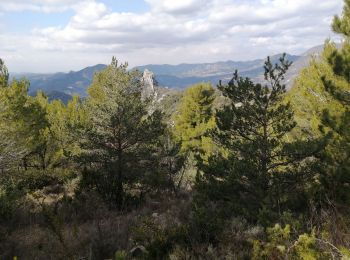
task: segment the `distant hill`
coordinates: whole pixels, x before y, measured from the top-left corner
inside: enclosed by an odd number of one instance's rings
[[[85,96],[87,87],[91,85],[94,74],[99,71],[103,70],[107,65],[99,64],[94,66],[88,67],[76,72],[72,71],[68,73],[42,74],[16,74],[14,75],[16,78],[25,77],[30,81],[30,93],[35,94],[39,90],[43,90],[48,96],[62,98],[66,99],[74,94],[77,94],[81,96]]]
[[[72,99],[72,95],[66,94],[66,93],[54,90],[52,91],[47,91],[46,94],[50,102],[54,100],[60,100],[65,104],[66,104]],[[32,94],[34,94],[33,92]]]
[[[210,82],[214,85],[218,84],[219,80],[229,81],[237,68],[241,76],[249,77],[256,81],[261,81],[263,78],[263,72],[264,58],[250,61],[228,61],[212,63],[190,64],[168,65],[153,65],[153,64],[135,67],[135,69],[142,71],[147,69],[153,72],[157,81],[160,86],[178,89],[182,89],[199,82]],[[107,65],[99,64],[94,66],[88,67],[76,72],[72,71],[68,73],[42,74],[14,74],[15,77],[26,77],[30,82],[30,93],[35,94],[38,90],[42,90],[52,99],[58,98],[66,102],[73,94],[77,94],[81,96],[86,96],[86,89],[91,84],[95,73],[104,69]],[[294,78],[298,75],[299,71],[307,65],[312,54],[316,54],[322,52],[323,46],[318,46],[311,49],[305,53],[299,56],[293,55],[287,55],[288,60],[293,61],[293,65],[287,75],[286,81],[288,86],[291,86]],[[273,62],[277,62],[280,55],[275,55],[271,57]]]
[[[263,59],[257,59],[259,60],[247,61],[238,61],[240,62],[230,61],[213,63],[195,64],[165,65],[148,65],[136,67],[142,71],[146,69],[151,70],[156,76],[157,81],[159,85],[171,88],[185,88],[195,83],[202,82],[210,82],[216,86],[220,80],[225,81],[230,81],[235,70],[238,70],[241,76],[249,77],[257,81],[261,80],[263,73],[263,67],[265,60]],[[287,55],[287,60],[294,62],[301,58],[301,56]],[[273,62],[277,62],[281,55],[275,55],[271,57]]]

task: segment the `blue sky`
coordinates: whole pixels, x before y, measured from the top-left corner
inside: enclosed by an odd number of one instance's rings
[[[152,63],[167,63],[174,64],[181,63],[210,62],[222,60],[249,60],[283,52],[299,55],[311,47],[322,44],[326,38],[336,39],[330,29],[330,23],[333,15],[340,14],[343,4],[342,0],[321,0],[316,5],[314,0],[10,0],[0,0],[0,57],[4,59],[10,70],[14,72],[51,72],[77,70],[87,66],[99,63],[108,63],[113,55],[122,61],[128,61],[131,66]]]

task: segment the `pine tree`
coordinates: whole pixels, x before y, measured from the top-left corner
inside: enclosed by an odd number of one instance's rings
[[[344,106],[330,93],[326,91],[322,77],[333,78],[334,74],[332,67],[328,62],[328,58],[336,48],[336,45],[327,41],[321,54],[311,58],[309,65],[300,72],[293,85],[293,86],[287,93],[286,99],[290,102],[295,113],[295,119],[297,123],[297,127],[293,131],[291,137],[296,139],[303,138],[309,138],[322,137],[323,135],[319,128],[322,120],[323,112],[326,108],[331,114],[341,114]]]
[[[338,48],[333,44],[329,44],[331,51],[327,56],[329,64],[333,71],[333,75],[325,74],[321,76],[324,88],[340,105],[336,112],[331,106],[324,110],[323,115],[321,129],[324,133],[332,134],[332,136],[326,149],[322,159],[323,163],[320,168],[321,174],[320,196],[326,204],[335,203],[330,207],[338,206],[342,207],[350,202],[350,64],[350,1],[346,0],[342,16],[335,16],[332,25],[333,30],[344,37],[344,41],[342,47]]]
[[[181,145],[181,153],[189,155],[190,153],[206,155],[213,151],[213,143],[206,133],[215,127],[215,120],[213,114],[213,104],[215,97],[215,92],[212,86],[208,83],[201,83],[188,88],[185,91],[178,109],[178,112],[175,117],[175,123],[174,132],[176,139],[180,141]]]
[[[0,128],[10,141],[11,140],[15,143],[17,147],[21,147],[21,150],[26,150],[26,154],[22,158],[18,158],[18,160],[22,160],[22,165],[26,170],[29,166],[35,168],[45,168],[44,157],[47,142],[44,136],[44,132],[48,131],[49,124],[46,118],[46,109],[41,102],[39,97],[32,97],[28,95],[29,82],[24,79],[20,80],[14,80],[5,88],[0,88],[0,99],[1,107],[0,116],[1,120],[0,124]]]
[[[217,130],[212,136],[219,146],[224,147],[228,154],[211,157],[208,164],[200,164],[200,171],[197,177],[196,187],[198,192],[197,203],[207,205],[208,201],[215,202],[219,207],[215,212],[222,212],[223,216],[230,217],[234,214],[244,216],[253,221],[271,221],[289,207],[298,207],[298,197],[303,196],[301,184],[304,176],[296,170],[296,164],[311,155],[311,151],[304,150],[305,144],[288,142],[286,135],[292,131],[296,124],[293,118],[293,113],[290,104],[283,101],[286,90],[283,80],[290,64],[283,55],[278,64],[273,65],[268,57],[265,66],[265,78],[267,85],[253,83],[249,78],[240,78],[236,72],[232,80],[226,85],[219,84],[219,88],[225,97],[231,102],[216,114]]]
[[[101,72],[95,75],[94,80],[88,91],[88,96],[85,107],[88,118],[88,123],[84,130],[81,146],[83,150],[81,159],[86,164],[85,179],[86,184],[97,190],[111,206],[123,207],[126,201],[128,189],[142,190],[142,184],[147,176],[152,174],[154,149],[159,136],[163,133],[162,114],[156,110],[150,116],[149,112],[151,101],[141,99],[142,89],[140,80],[142,75],[137,71],[127,71],[127,64],[118,65],[117,61],[113,59],[111,65]]]
[[[73,158],[80,154],[79,141],[77,138],[76,131],[83,126],[86,120],[82,104],[79,97],[75,96],[69,101],[67,105],[63,104],[63,102],[59,100],[54,100],[49,103],[47,97],[42,93],[38,93],[36,98],[46,112],[46,119],[48,123],[48,126],[46,130],[42,132],[40,139],[45,146],[44,150],[46,151],[44,158],[45,160],[46,167],[55,168],[59,167],[62,168],[66,168],[73,163]]]
[[[0,87],[3,89],[0,89],[0,118],[2,119],[2,123],[0,123],[0,168],[2,171],[7,168],[11,166],[15,165],[20,161],[20,157],[22,157],[26,151],[25,149],[21,149],[17,146],[15,141],[8,135],[9,131],[9,127],[5,121],[4,123],[4,119],[7,112],[8,107],[5,102],[6,100],[5,94],[6,92],[5,88],[8,86],[8,71],[4,61],[0,59]]]

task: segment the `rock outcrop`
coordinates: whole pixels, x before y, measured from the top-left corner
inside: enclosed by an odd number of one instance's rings
[[[142,100],[152,99],[155,100],[157,99],[157,93],[155,89],[156,82],[155,80],[154,73],[146,69],[143,74],[142,81],[143,88],[142,93]]]

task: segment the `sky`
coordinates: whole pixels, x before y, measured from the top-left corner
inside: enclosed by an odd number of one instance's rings
[[[164,64],[197,63],[233,60],[248,60],[262,58],[271,55],[286,52],[292,54],[300,54],[315,46],[323,44],[327,38],[338,40],[329,27],[334,14],[340,14],[343,6],[343,0],[170,0],[0,0],[0,56],[12,72],[32,72],[37,73],[66,72],[101,63],[108,64],[113,56],[123,62],[128,62],[130,66],[149,64]]]

